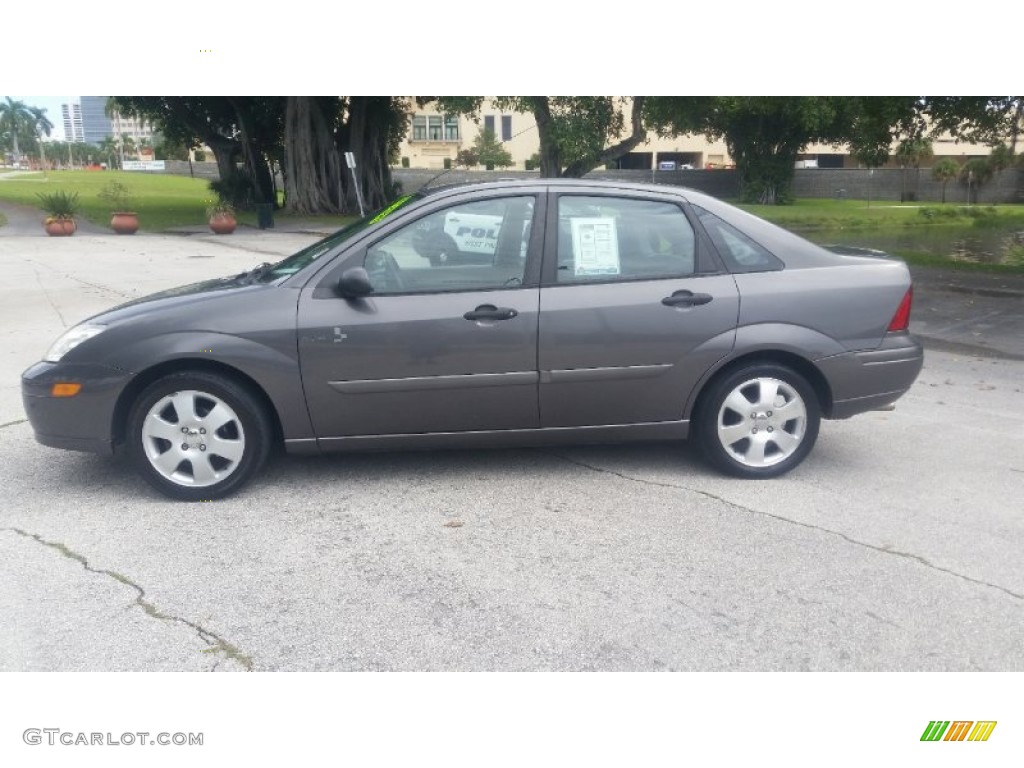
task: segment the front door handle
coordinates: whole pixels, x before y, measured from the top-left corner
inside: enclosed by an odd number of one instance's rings
[[[474,321],[487,320],[494,321],[511,319],[517,316],[518,312],[514,309],[505,307],[498,307],[488,304],[478,306],[473,310],[468,312],[463,315],[464,319]]]
[[[688,290],[675,291],[671,296],[666,297],[661,300],[661,304],[672,307],[683,307],[703,305],[709,303],[713,298],[710,294],[700,293],[694,293]]]

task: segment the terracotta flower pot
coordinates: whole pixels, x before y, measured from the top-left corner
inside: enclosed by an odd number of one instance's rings
[[[53,236],[68,236],[73,235],[76,230],[76,225],[74,219],[49,219],[44,222],[45,229],[48,235]]]
[[[216,234],[230,234],[236,229],[237,223],[235,217],[229,214],[215,214],[209,218],[209,225],[212,231]]]
[[[111,225],[112,229],[118,234],[133,234],[138,230],[139,226],[138,215],[134,212],[115,212],[112,214]]]

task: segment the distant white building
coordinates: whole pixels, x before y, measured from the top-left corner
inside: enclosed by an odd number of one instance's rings
[[[80,104],[76,103],[70,104],[62,104],[61,107],[63,124],[66,141],[76,143],[80,143],[84,142],[84,130]]]
[[[138,145],[141,140],[151,141],[153,134],[152,126],[144,120],[123,116],[115,111],[108,115],[106,107],[109,96],[83,96],[76,102],[61,105],[66,140],[71,142],[97,144],[110,137],[116,138],[126,134]]]

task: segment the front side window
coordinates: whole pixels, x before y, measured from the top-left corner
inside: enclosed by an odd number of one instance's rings
[[[386,295],[514,288],[523,285],[534,204],[534,196],[519,196],[460,203],[429,214],[407,225],[369,247],[364,262],[376,294]]]
[[[615,280],[652,279],[689,276],[695,272],[695,236],[687,218],[679,207],[669,203],[608,197],[561,196],[558,203],[557,283],[571,283]]]

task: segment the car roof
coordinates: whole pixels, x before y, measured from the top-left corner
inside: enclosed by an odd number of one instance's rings
[[[707,196],[696,190],[676,185],[613,180],[582,178],[536,178],[524,179],[510,178],[496,180],[455,182],[435,187],[424,186],[419,191],[420,195],[439,196],[460,193],[469,190],[505,190],[519,188],[534,188],[538,186],[563,187],[591,187],[597,189],[614,189],[643,192],[656,192],[662,194],[681,195],[688,198],[693,195],[703,198]]]

